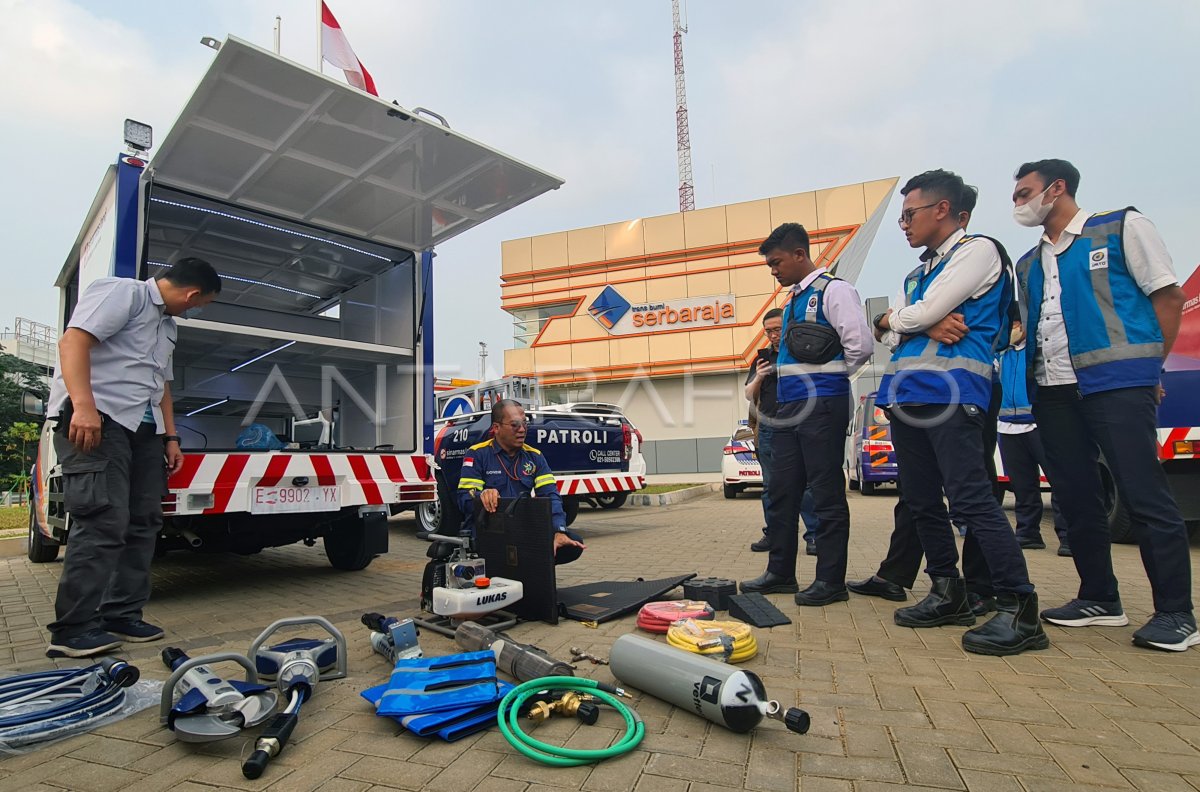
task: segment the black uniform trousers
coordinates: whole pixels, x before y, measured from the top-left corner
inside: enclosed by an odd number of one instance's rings
[[[911,512],[904,496],[902,483],[898,480],[899,499],[894,510],[894,526],[887,555],[881,563],[876,576],[911,590],[915,582],[924,553]],[[969,531],[963,541],[962,566],[968,589],[984,597],[994,596],[990,570],[976,539]],[[998,489],[994,459],[997,441],[997,423],[1002,397],[1001,383],[994,380],[989,409],[983,429],[984,463],[998,501],[1003,497]],[[943,505],[939,512],[939,519],[943,519],[948,527],[951,523],[950,516]],[[966,523],[956,515],[956,521]]]
[[[1015,498],[1016,532],[1018,539],[1041,542],[1041,522],[1044,512],[1039,467],[1043,472],[1048,469],[1039,429],[1034,429],[1016,434],[1000,433],[999,438],[999,447],[1005,471]],[[1051,503],[1054,519],[1054,530],[1060,542],[1069,545],[1066,533],[1066,524],[1062,515],[1056,490],[1051,489]],[[1053,483],[1053,478],[1047,471],[1047,479]]]
[[[1158,458],[1156,438],[1157,410],[1154,387],[1131,387],[1082,396],[1076,385],[1038,387],[1034,411],[1064,516],[1074,562],[1080,578],[1079,599],[1109,602],[1119,600],[1118,584],[1112,569],[1111,548],[1097,457],[1102,452],[1133,521],[1137,526],[1142,561],[1152,588],[1156,612],[1191,612],[1191,560],[1187,531]]]
[[[1033,592],[1023,555],[1002,508],[996,499],[984,462],[984,435],[985,413],[972,405],[921,405],[892,409],[892,435],[897,454],[900,480],[927,562],[926,572],[932,577],[957,578],[959,557],[952,530],[947,527],[942,499],[944,493],[953,514],[967,525],[967,536],[975,538],[989,569],[993,590],[997,593],[1029,593]]]
[[[162,499],[167,485],[163,442],[153,423],[145,423],[134,433],[102,414],[102,437],[98,447],[85,454],[66,437],[71,415],[67,408],[52,439],[62,467],[65,505],[70,515],[69,538],[55,602],[56,620],[48,626],[55,640],[71,639],[107,623],[140,620],[151,592],[150,567],[156,541],[162,526]]]
[[[818,550],[815,579],[841,586],[845,581],[849,527],[849,514],[842,467],[846,434],[849,421],[849,396],[816,397],[797,403],[783,403],[772,428],[772,472],[770,476],[767,518],[770,547],[767,572],[790,578],[796,575],[799,506],[806,489],[811,491],[819,524],[815,535]]]

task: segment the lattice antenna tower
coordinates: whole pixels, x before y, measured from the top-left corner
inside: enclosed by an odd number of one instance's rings
[[[681,23],[680,0],[672,0],[675,90],[676,95],[677,151],[679,178],[679,204],[681,213],[695,209],[694,187],[685,81],[682,41],[683,34],[687,32],[686,23]]]

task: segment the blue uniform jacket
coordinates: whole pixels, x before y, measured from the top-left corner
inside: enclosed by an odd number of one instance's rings
[[[558,492],[555,478],[541,452],[526,444],[513,457],[504,452],[492,439],[469,447],[463,462],[457,492],[457,503],[464,516],[464,525],[472,527],[475,510],[474,500],[483,489],[497,489],[501,498],[512,498],[531,493],[537,496],[550,498],[553,526],[556,531],[566,532],[566,518],[561,497]]]

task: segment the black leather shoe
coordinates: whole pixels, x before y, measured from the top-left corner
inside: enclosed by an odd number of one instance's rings
[[[811,556],[817,556],[817,547],[815,542],[806,542],[806,555]]]
[[[996,610],[995,596],[983,596],[975,592],[967,591],[967,597],[969,606],[973,614],[977,617],[981,617]]]
[[[767,536],[765,535],[750,545],[750,550],[754,552],[766,552],[770,550],[770,542]]]
[[[768,572],[764,573],[755,579],[741,582],[740,589],[742,593],[796,593],[799,588],[795,577],[785,577]]]
[[[945,578],[933,577],[930,593],[916,605],[896,610],[893,618],[897,625],[920,628],[952,624],[969,626],[975,624],[975,616],[972,612],[967,600],[966,582],[963,578]]]
[[[1069,545],[1065,543],[1059,545],[1057,552],[1057,555],[1061,557],[1072,557],[1072,551]]]
[[[967,651],[980,654],[1000,656],[1014,655],[1029,650],[1045,649],[1049,647],[1049,640],[1043,629],[1039,617],[1036,593],[1020,594],[1007,593],[996,596],[996,614],[984,624],[963,634],[962,647]]]
[[[841,601],[846,601],[850,598],[845,584],[840,585],[817,580],[805,589],[795,594],[794,600],[797,605],[804,606],[822,606]]]
[[[907,601],[907,594],[902,586],[873,576],[861,581],[847,581],[846,588],[857,594],[878,597],[891,601]]]
[[[1047,544],[1040,538],[1030,538],[1018,537],[1018,545],[1023,549],[1045,549]]]

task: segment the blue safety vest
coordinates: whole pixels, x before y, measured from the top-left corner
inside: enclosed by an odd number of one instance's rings
[[[1087,219],[1081,232],[1064,253],[1057,256],[1062,311],[1072,363],[1082,395],[1128,387],[1154,385],[1159,381],[1163,356],[1163,336],[1152,304],[1130,273],[1122,247],[1125,218],[1133,207],[1094,214]],[[1032,380],[1036,352],[1037,330],[1044,293],[1044,276],[1040,241],[1017,262],[1018,279],[1028,303],[1028,377]]]
[[[1011,274],[1001,254],[1001,275],[986,293],[977,298],[969,298],[954,311],[964,315],[964,322],[970,330],[962,340],[952,345],[939,343],[923,333],[910,336],[896,348],[880,383],[877,400],[880,405],[971,404],[986,412],[990,404],[996,351],[1001,334],[1009,331],[1008,309],[1012,298]],[[928,274],[922,264],[905,278],[906,305],[911,305],[922,299],[931,285],[950,263],[959,249],[978,236],[964,235]]]
[[[843,350],[831,361],[821,364],[801,363],[791,355],[786,343],[788,329],[791,324],[797,322],[810,322],[833,328],[824,311],[824,292],[828,285],[837,279],[826,273],[821,273],[802,291],[794,295],[785,313],[782,338],[776,360],[778,377],[777,390],[778,402],[793,402],[815,397],[848,395],[850,391],[848,371]]]
[[[1028,388],[1026,357],[1026,346],[1019,349],[1010,347],[1003,351],[999,357],[1002,392],[999,420],[1017,424],[1034,423],[1034,418]]]

